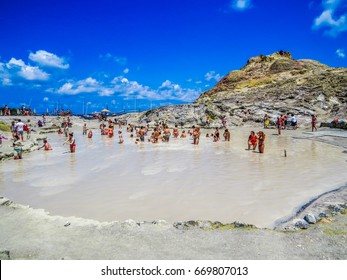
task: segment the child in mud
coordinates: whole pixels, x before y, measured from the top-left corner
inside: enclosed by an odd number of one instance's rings
[[[18,135],[14,135],[14,140],[12,146],[13,144],[14,151],[15,153],[14,158],[15,160],[20,159],[22,159],[23,147],[23,145]]]

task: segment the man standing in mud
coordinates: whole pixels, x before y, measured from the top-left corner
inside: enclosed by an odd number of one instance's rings
[[[165,142],[169,142],[170,137],[171,133],[170,130],[166,124],[165,126],[164,133],[164,137],[163,137]]]
[[[139,131],[139,134],[141,142],[144,142],[145,140],[144,135],[145,137],[145,131],[143,126],[142,125]]]

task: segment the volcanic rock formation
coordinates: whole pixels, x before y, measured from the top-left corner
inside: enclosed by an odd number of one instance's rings
[[[175,124],[186,126],[197,124],[204,126],[209,123],[211,126],[220,124],[220,118],[225,114],[229,124],[241,125],[248,121],[261,122],[266,113],[273,118],[282,114],[295,114],[302,122],[308,122],[311,115],[316,114],[320,120],[329,120],[335,117],[342,119],[347,118],[347,68],[332,68],[317,61],[305,59],[294,60],[289,52],[280,51],[267,56],[261,55],[250,58],[245,66],[239,70],[232,71],[224,77],[210,90],[203,93],[193,104],[163,107],[148,111],[132,117],[139,123],[149,123],[163,121],[169,124]]]

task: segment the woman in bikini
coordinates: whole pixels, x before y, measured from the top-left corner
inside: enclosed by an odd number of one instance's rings
[[[69,138],[62,144],[65,145],[67,143],[71,144],[70,145],[70,152],[73,153],[74,153],[76,148],[75,137],[74,139],[73,134],[72,131],[69,135]]]
[[[261,131],[259,131],[258,134],[258,147],[259,153],[264,153],[264,148],[265,134]]]
[[[173,130],[173,134],[174,138],[178,138],[179,134],[179,132],[177,126],[177,124]]]

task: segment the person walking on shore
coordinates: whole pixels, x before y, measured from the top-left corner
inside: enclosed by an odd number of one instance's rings
[[[317,131],[317,126],[316,128],[317,120],[317,119],[315,115],[312,115],[311,123],[312,127],[312,133],[314,130]]]
[[[15,126],[16,128],[17,135],[20,136],[21,140],[24,141],[23,135],[24,131],[24,123],[19,119]]]

